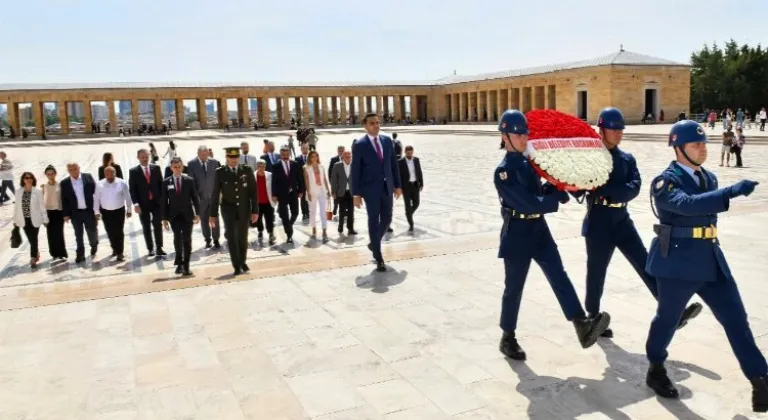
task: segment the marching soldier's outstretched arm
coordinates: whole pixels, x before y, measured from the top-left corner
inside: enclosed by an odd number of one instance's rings
[[[629,162],[629,172],[627,182],[616,185],[607,185],[598,189],[597,194],[604,197],[610,197],[613,202],[622,203],[626,203],[634,199],[638,196],[642,184],[640,174],[635,159],[631,158]]]
[[[494,182],[497,190],[504,202],[513,207],[517,211],[526,214],[543,214],[557,212],[559,204],[559,195],[568,194],[559,191],[549,195],[538,196],[528,191],[511,176],[507,174],[504,168],[497,168],[494,178]]]
[[[218,169],[215,172],[214,184],[213,189],[211,200],[211,217],[219,217],[219,205],[221,189],[221,181],[222,171]]]
[[[670,181],[662,177],[658,177],[654,180],[653,189],[654,198],[658,209],[685,216],[699,216],[724,212],[728,211],[731,197],[731,187],[716,190],[697,194],[689,194],[677,185]]]

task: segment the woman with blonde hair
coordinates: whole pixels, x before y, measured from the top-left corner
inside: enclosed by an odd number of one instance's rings
[[[330,198],[330,190],[325,170],[319,162],[319,154],[313,150],[307,155],[307,162],[303,169],[307,198],[309,205],[310,225],[312,228],[312,239],[316,239],[316,218],[320,215],[322,230],[322,238],[324,243],[328,241],[326,209],[328,201]]]

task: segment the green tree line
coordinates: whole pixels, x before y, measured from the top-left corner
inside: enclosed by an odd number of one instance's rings
[[[753,115],[763,107],[768,107],[768,48],[764,48],[759,44],[755,47],[744,45],[740,46],[732,39],[721,48],[715,43],[711,46],[706,45],[699,51],[692,53],[691,60],[691,111],[700,113],[706,109],[714,109],[719,110],[727,108],[738,109],[748,109]]]

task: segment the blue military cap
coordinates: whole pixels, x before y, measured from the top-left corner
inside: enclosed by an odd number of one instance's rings
[[[702,142],[707,143],[707,137],[703,128],[703,127],[693,120],[683,120],[674,124],[670,130],[669,139],[669,146],[674,147],[681,147],[685,144],[690,143]]]
[[[498,130],[503,133],[523,135],[528,133],[528,127],[527,120],[524,114],[517,110],[509,109],[502,114],[499,121]]]
[[[619,109],[612,107],[605,107],[600,113],[598,117],[598,127],[606,129],[624,130],[625,124],[623,115]]]

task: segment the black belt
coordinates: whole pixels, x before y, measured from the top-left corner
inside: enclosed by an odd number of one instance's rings
[[[717,231],[717,227],[712,225],[713,226],[699,227],[673,227],[671,231],[671,237],[676,238],[708,239],[714,239],[718,237]]]
[[[608,200],[603,198],[604,199],[601,199],[597,198],[591,201],[595,205],[612,208],[623,208],[627,206],[627,203],[613,203]]]
[[[517,211],[513,209],[502,207],[502,216],[508,216],[514,219],[521,219],[525,220],[530,219],[537,219],[541,218],[542,214],[524,214]]]

